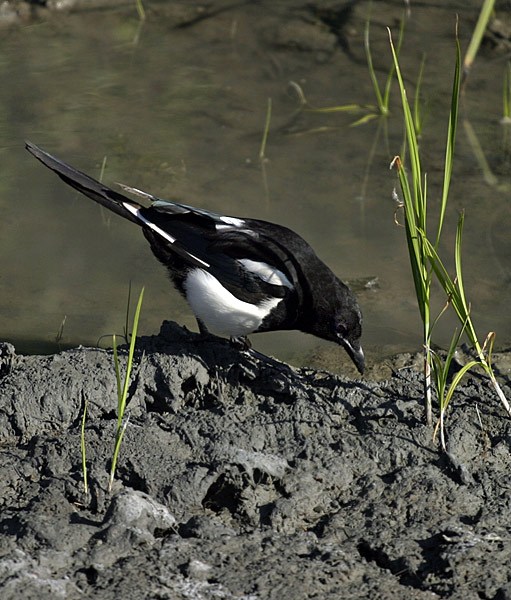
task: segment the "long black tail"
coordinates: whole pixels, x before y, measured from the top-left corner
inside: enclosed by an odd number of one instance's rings
[[[135,217],[131,212],[124,207],[123,203],[127,202],[133,206],[140,207],[137,203],[120,193],[101,183],[46,152],[29,141],[25,141],[26,148],[29,152],[46,166],[53,171],[66,183],[93,200],[119,215],[141,226],[140,220]]]

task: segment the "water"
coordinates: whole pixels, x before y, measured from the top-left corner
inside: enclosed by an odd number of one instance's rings
[[[363,30],[370,3],[360,2],[347,29],[350,54],[336,47],[330,56],[321,36],[312,52],[275,45],[290,22],[302,26],[287,3],[273,3],[271,8],[239,6],[189,27],[177,28],[166,3],[155,5],[142,27],[132,9],[55,16],[53,20],[2,32],[0,43],[0,93],[1,168],[0,338],[13,341],[21,352],[57,350],[55,338],[65,317],[62,344],[95,344],[101,335],[122,332],[129,281],[136,295],[143,284],[147,286],[140,333],[155,333],[165,317],[194,328],[194,320],[183,300],[172,289],[161,266],[154,260],[140,231],[71,190],[23,150],[23,139],[28,139],[94,176],[99,176],[105,159],[104,182],[120,181],[156,194],[233,215],[257,217],[284,224],[301,233],[341,278],[378,277],[379,289],[357,292],[364,315],[364,346],[374,353],[414,350],[421,346],[420,326],[409,269],[403,228],[395,226],[392,191],[397,182],[388,165],[401,148],[402,134],[397,89],[391,99],[392,116],[383,126],[377,119],[361,127],[349,127],[356,117],[343,113],[296,113],[299,103],[290,81],[298,82],[313,107],[375,102],[363,53]],[[457,211],[466,208],[464,259],[467,287],[481,335],[494,328],[502,345],[511,339],[508,305],[511,299],[509,186],[510,172],[499,124],[505,56],[485,51],[476,60],[464,97],[461,118],[470,121],[498,183],[487,185],[460,121],[452,194],[442,250],[447,253],[453,249]],[[456,11],[460,13],[460,39],[465,48],[478,12],[479,2],[424,3],[412,9],[401,57],[411,96],[423,52],[427,53],[423,87],[425,126],[422,144],[432,202],[436,201],[440,187],[454,55],[453,35]],[[297,363],[308,362],[310,353],[333,352],[340,358],[342,351],[298,332],[253,336],[255,348]],[[390,60],[385,26],[395,27],[402,10],[401,2],[373,2],[371,36],[377,74],[383,82]],[[272,99],[271,129],[266,149],[265,178],[258,158],[268,99]],[[445,344],[456,321],[447,319],[440,325],[438,340]]]

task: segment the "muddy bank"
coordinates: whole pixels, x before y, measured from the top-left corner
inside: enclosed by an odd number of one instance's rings
[[[106,491],[115,422],[115,379],[110,351],[82,348],[50,356],[20,356],[6,343],[0,350],[1,519],[0,582],[3,598],[241,598],[245,599],[358,598],[511,598],[510,450],[511,422],[478,378],[469,378],[458,394],[448,422],[449,455],[442,455],[422,422],[421,385],[418,375],[406,367],[384,382],[355,381],[312,370],[296,370],[237,351],[224,342],[199,342],[196,335],[167,322],[160,335],[138,340],[136,377],[130,391],[129,418],[113,494]],[[86,438],[91,497],[84,497],[81,478],[80,419],[84,399],[89,403]]]

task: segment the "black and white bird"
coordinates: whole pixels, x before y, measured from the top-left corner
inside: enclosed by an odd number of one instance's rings
[[[176,202],[167,201],[128,186],[120,186],[123,190],[151,202],[150,207],[146,207],[86,175],[27,141],[26,149],[66,183],[115,213],[141,226],[154,254],[167,269],[174,285],[184,296],[194,313],[201,331],[225,337],[244,337],[252,333],[279,330],[299,330],[336,343],[344,347],[361,374],[366,363],[360,343],[362,316],[354,294],[317,256],[311,247],[297,234],[288,228],[262,220],[225,216]]]

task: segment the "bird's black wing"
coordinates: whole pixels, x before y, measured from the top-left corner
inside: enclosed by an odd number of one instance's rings
[[[137,195],[151,202],[151,207],[145,207],[48,153],[30,142],[26,142],[26,149],[46,166],[56,173],[64,182],[115,213],[143,227],[154,253],[166,264],[174,254],[178,256],[183,268],[196,267],[205,269],[217,278],[229,291],[242,300],[256,302],[260,299],[271,297],[283,297],[293,291],[297,282],[295,270],[289,259],[289,253],[275,242],[275,237],[282,237],[282,232],[293,234],[289,230],[261,221],[225,216],[210,211],[171,201],[167,201],[132,187],[121,185],[124,191]]]
[[[232,293],[241,300],[255,302],[270,297],[281,298],[293,291],[295,280],[293,272],[286,263],[286,257],[267,234],[258,228],[259,221],[224,216],[204,210],[158,199],[148,208],[140,210],[140,214],[159,228],[179,240],[187,250],[207,263],[203,268],[215,277]],[[151,233],[147,236],[154,252],[165,265],[169,257],[167,251],[165,240]]]

